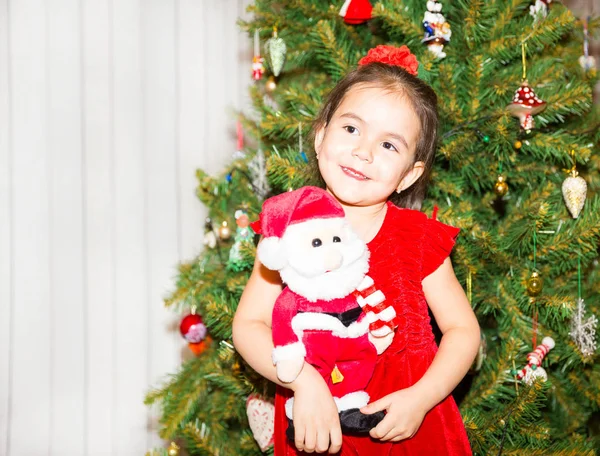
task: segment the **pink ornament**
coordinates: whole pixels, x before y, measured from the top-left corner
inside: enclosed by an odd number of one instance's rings
[[[254,437],[260,448],[263,452],[273,445],[274,439],[274,418],[275,408],[273,403],[265,400],[256,394],[252,394],[248,398],[246,403],[248,420]]]
[[[203,323],[202,319],[199,315],[195,314],[192,314],[185,316],[180,325],[180,332],[187,342],[192,343],[198,343],[202,341],[206,338],[207,332],[207,328]]]

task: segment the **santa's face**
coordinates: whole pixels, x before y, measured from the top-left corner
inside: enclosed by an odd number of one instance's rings
[[[357,288],[368,270],[368,261],[369,253],[365,243],[355,233],[344,218],[330,218],[313,220],[289,226],[281,240],[289,263],[280,271],[283,280],[291,290],[312,301],[319,299],[327,300],[344,297]]]

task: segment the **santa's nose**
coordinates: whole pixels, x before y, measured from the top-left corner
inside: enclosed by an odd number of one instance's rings
[[[343,257],[342,257],[341,253],[336,250],[331,249],[325,254],[324,261],[325,271],[331,271],[339,268],[342,264]]]

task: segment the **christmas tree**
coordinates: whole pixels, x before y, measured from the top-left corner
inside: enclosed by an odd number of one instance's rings
[[[162,407],[161,436],[174,442],[169,450],[154,450],[151,454],[178,454],[180,446],[190,455],[250,455],[268,451],[274,387],[247,366],[232,347],[231,326],[236,307],[254,262],[256,239],[247,222],[256,219],[265,197],[309,184],[320,185],[313,161],[310,125],[331,87],[377,44],[408,45],[420,62],[418,76],[430,84],[438,94],[441,131],[432,182],[422,210],[430,215],[435,204],[439,207],[438,218],[463,230],[451,258],[458,278],[462,282],[483,329],[479,357],[455,394],[475,454],[592,454],[600,445],[600,368],[596,362],[596,317],[600,309],[600,275],[597,267],[600,241],[600,169],[598,115],[592,107],[592,90],[597,78],[594,62],[584,54],[584,40],[599,29],[600,19],[579,22],[564,5],[547,0],[436,1],[386,0],[371,4],[366,0],[327,2],[316,0],[256,0],[253,21],[240,23],[256,41],[252,69],[256,82],[251,89],[253,112],[240,118],[244,128],[256,141],[235,153],[229,166],[217,177],[198,171],[198,197],[211,211],[206,223],[205,250],[196,258],[179,267],[177,282],[165,303],[185,317],[180,329],[196,355],[147,397],[147,403]]]

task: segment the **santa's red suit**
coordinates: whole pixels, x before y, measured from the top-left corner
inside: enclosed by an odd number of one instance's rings
[[[323,377],[330,389],[340,411],[362,407],[368,403],[369,397],[364,390],[374,371],[377,355],[375,347],[368,339],[369,323],[353,294],[340,299],[309,301],[286,287],[277,299],[273,311],[273,322],[277,322],[272,329],[274,345],[273,360],[276,365],[281,360],[305,357],[305,361],[314,366]],[[286,414],[291,418],[291,401]],[[336,373],[332,376],[335,368]]]

